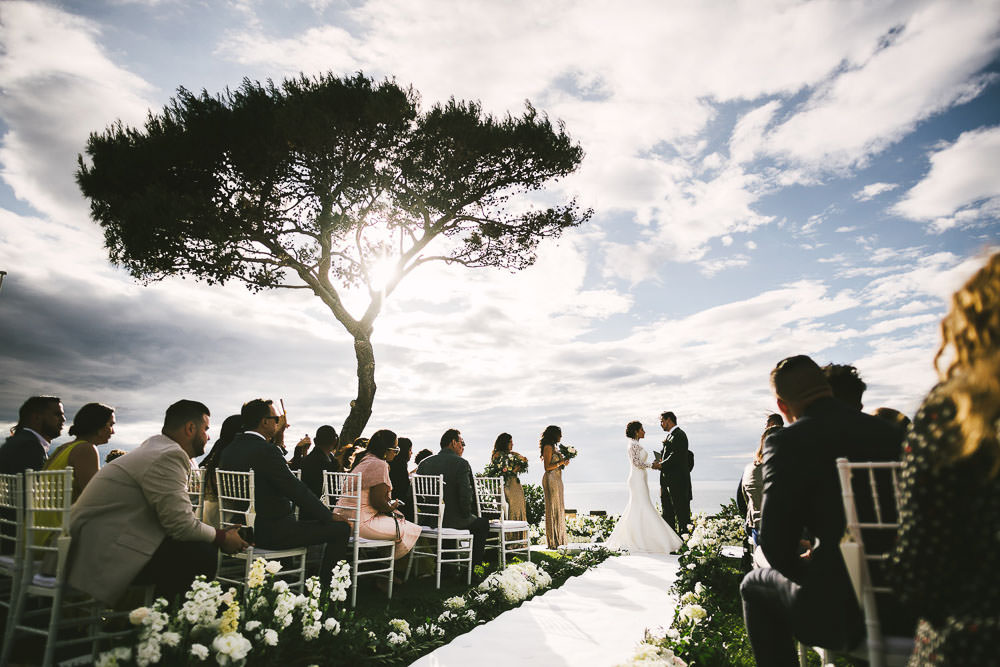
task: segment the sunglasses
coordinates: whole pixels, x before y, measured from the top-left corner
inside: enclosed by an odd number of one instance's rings
[[[272,420],[276,422],[276,423],[280,421],[281,417],[280,415],[270,415],[265,417],[265,419]]]

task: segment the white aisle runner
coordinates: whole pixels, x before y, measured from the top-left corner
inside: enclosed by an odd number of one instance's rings
[[[413,665],[423,667],[477,667],[537,665],[546,667],[569,666],[611,666],[627,660],[642,637],[645,628],[670,625],[676,604],[667,594],[677,573],[677,556],[637,555],[611,558],[580,576],[571,578],[561,588],[546,592],[480,626],[416,661]]]

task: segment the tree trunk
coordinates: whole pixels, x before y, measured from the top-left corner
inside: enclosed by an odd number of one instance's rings
[[[369,333],[355,335],[354,345],[357,363],[358,389],[356,398],[351,403],[351,410],[341,429],[340,440],[343,445],[349,443],[361,435],[371,416],[373,403],[376,390],[374,353]]]

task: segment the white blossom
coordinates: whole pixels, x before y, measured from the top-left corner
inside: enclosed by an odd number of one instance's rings
[[[335,635],[340,633],[340,622],[333,618],[327,618],[324,622],[324,628],[329,632]]]
[[[263,636],[264,643],[270,646],[276,646],[278,643],[278,634],[276,630],[268,628],[264,631]]]
[[[190,654],[194,657],[202,661],[206,660],[209,654],[209,649],[205,646],[199,643],[193,643],[190,648]]]
[[[267,561],[265,565],[265,569],[268,573],[273,575],[278,573],[282,569],[282,565],[280,561],[273,561]]]

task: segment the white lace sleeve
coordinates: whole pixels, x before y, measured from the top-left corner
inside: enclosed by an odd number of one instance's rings
[[[629,447],[629,457],[633,466],[640,469],[647,469],[651,466],[643,462],[642,452],[642,448],[638,441],[633,441]]]

